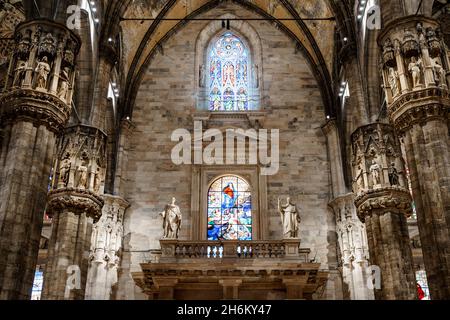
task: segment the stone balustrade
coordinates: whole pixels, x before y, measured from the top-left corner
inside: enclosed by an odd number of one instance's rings
[[[256,241],[191,241],[169,240],[160,240],[161,248],[161,256],[159,261],[163,261],[185,259],[296,259],[303,263],[309,263],[309,249],[300,249],[300,239],[288,239],[286,240]]]

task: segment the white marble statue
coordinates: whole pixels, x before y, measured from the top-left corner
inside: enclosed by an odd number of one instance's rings
[[[380,185],[381,183],[380,170],[380,166],[376,160],[373,160],[370,169],[370,171],[372,175],[373,185]]]
[[[179,235],[180,227],[181,227],[182,215],[179,206],[175,204],[177,199],[173,197],[171,203],[166,205],[164,211],[159,214],[163,217],[163,228],[164,232],[163,239],[178,239]]]
[[[357,185],[357,189],[356,192],[362,192],[365,188],[364,176],[364,172],[360,165],[358,165],[358,170],[356,176],[355,181]]]
[[[388,81],[392,92],[392,96],[395,97],[400,93],[398,85],[398,81],[399,77],[397,71],[395,71],[395,69],[391,67],[390,69],[389,67],[389,72]]]
[[[60,81],[60,87],[58,93],[58,97],[61,99],[65,100],[69,89],[69,72],[70,72],[69,68],[65,67],[61,72]]]
[[[296,205],[297,204],[292,203],[290,197],[287,197],[287,202],[283,205],[280,198],[278,198],[278,210],[281,216],[282,223],[283,227],[283,237],[286,239],[298,238],[299,230],[299,226],[301,222],[300,213]]]
[[[420,86],[421,84],[421,73],[422,63],[421,59],[416,60],[418,59],[416,57],[412,57],[411,60],[410,65],[409,63],[408,69],[411,74],[413,82],[413,87],[414,89]]]
[[[38,62],[35,72],[37,73],[37,87],[45,89],[47,84],[49,74],[51,69],[46,56],[44,56],[42,60]]]

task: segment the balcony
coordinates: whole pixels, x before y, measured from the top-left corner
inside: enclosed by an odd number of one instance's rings
[[[160,240],[161,250],[154,252],[151,261],[141,264],[142,272],[133,273],[134,281],[150,299],[167,300],[173,299],[180,300],[209,300],[232,299],[255,300],[302,299],[312,299],[314,293],[325,286],[328,276],[327,272],[319,271],[320,265],[309,260],[310,249],[300,249],[300,239],[295,239],[275,241],[194,241]]]

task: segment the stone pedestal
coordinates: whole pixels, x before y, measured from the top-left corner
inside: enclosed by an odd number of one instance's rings
[[[30,297],[36,264],[46,198],[56,139],[69,118],[71,111],[72,92],[75,69],[75,62],[80,46],[80,39],[64,26],[47,20],[38,20],[19,24],[15,34],[15,49],[11,57],[4,91],[0,98],[0,122],[3,129],[2,151],[0,157],[0,231],[0,299],[26,299]]]
[[[89,266],[86,293],[86,300],[111,300],[112,288],[118,281],[118,269],[120,265],[120,252],[122,248],[123,226],[123,220],[125,211],[128,207],[129,203],[120,197],[109,195],[102,195],[105,202],[100,220],[94,226],[94,230],[92,234],[91,246],[89,260]]]
[[[104,200],[99,196],[104,187],[103,182],[106,163],[105,156],[106,135],[101,131],[95,128],[86,126],[76,126],[67,128],[64,136],[59,140],[58,157],[55,163],[55,175],[52,182],[53,187],[48,196],[48,214],[53,217],[52,235],[49,244],[49,258],[44,277],[44,286],[42,299],[73,299],[80,300],[85,298],[85,292],[93,226],[101,217]],[[79,277],[78,285],[72,285],[72,277]],[[69,274],[68,270],[77,270],[74,275]]]
[[[242,279],[240,278],[234,278],[236,279],[230,278],[226,278],[228,279],[219,280],[219,284],[223,287],[223,299],[226,300],[238,300],[239,298],[239,287],[242,283]]]
[[[450,159],[449,126],[450,94],[448,90],[450,71],[448,49],[441,36],[438,22],[424,17],[418,17],[407,17],[393,21],[385,27],[379,38],[379,43],[385,53],[389,48],[386,44],[392,43],[396,44],[397,59],[395,63],[386,58],[382,71],[387,74],[389,68],[397,68],[401,65],[409,66],[412,60],[421,61],[421,66],[418,70],[420,77],[420,86],[414,87],[412,83],[412,72],[406,72],[407,80],[402,86],[402,93],[396,97],[388,99],[388,112],[390,120],[402,141],[409,171],[413,196],[415,202],[426,271],[432,299],[450,299],[450,254],[448,249],[450,245]],[[386,85],[386,96],[391,97],[390,88]]]
[[[412,265],[412,257],[406,219],[411,213],[412,209],[411,204],[412,200],[408,190],[405,178],[405,172],[399,143],[391,126],[386,124],[377,123],[359,128],[352,136],[353,157],[352,161],[354,182],[355,203],[360,220],[365,223],[369,247],[371,265],[381,268],[381,288],[375,288],[375,297],[380,300],[417,299],[414,271]]]
[[[344,297],[353,300],[374,300],[374,295],[373,290],[369,289],[367,284],[370,274],[368,274],[369,260],[369,250],[365,225],[359,220],[354,202],[355,197],[352,193],[335,198],[330,204],[335,214],[339,247],[340,266],[342,269],[343,280],[345,284],[344,289],[348,294],[344,293]]]

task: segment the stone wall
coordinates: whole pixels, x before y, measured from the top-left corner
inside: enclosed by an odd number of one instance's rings
[[[208,23],[196,21],[188,24],[176,34],[163,44],[163,52],[156,54],[145,72],[136,101],[132,119],[136,127],[132,134],[128,165],[125,171],[128,178],[125,197],[130,203],[124,222],[124,249],[118,294],[119,299],[140,299],[146,298],[134,284],[129,272],[141,271],[139,264],[149,257],[148,250],[159,248],[159,240],[162,235],[162,219],[157,215],[174,195],[185,217],[189,215],[191,204],[191,166],[173,166],[170,156],[175,143],[170,141],[172,131],[179,128],[192,130],[196,91],[195,48],[197,36]],[[291,195],[302,211],[301,246],[312,250],[311,256],[326,269],[336,266],[336,244],[334,216],[327,207],[330,197],[330,170],[325,137],[320,127],[325,123],[325,112],[317,83],[302,53],[296,51],[294,42],[269,22],[249,21],[259,34],[263,49],[263,80],[264,86],[261,90],[262,107],[267,111],[264,128],[271,129],[280,129],[280,169],[277,175],[268,177],[267,192],[269,223],[269,239],[281,239],[281,221],[276,209],[277,197]],[[205,16],[214,17],[229,13],[242,17],[256,17],[251,13],[231,4],[209,11]],[[190,222],[184,220],[180,238],[188,241]],[[328,289],[322,298],[335,298],[335,289]],[[340,287],[333,284],[331,288]]]

